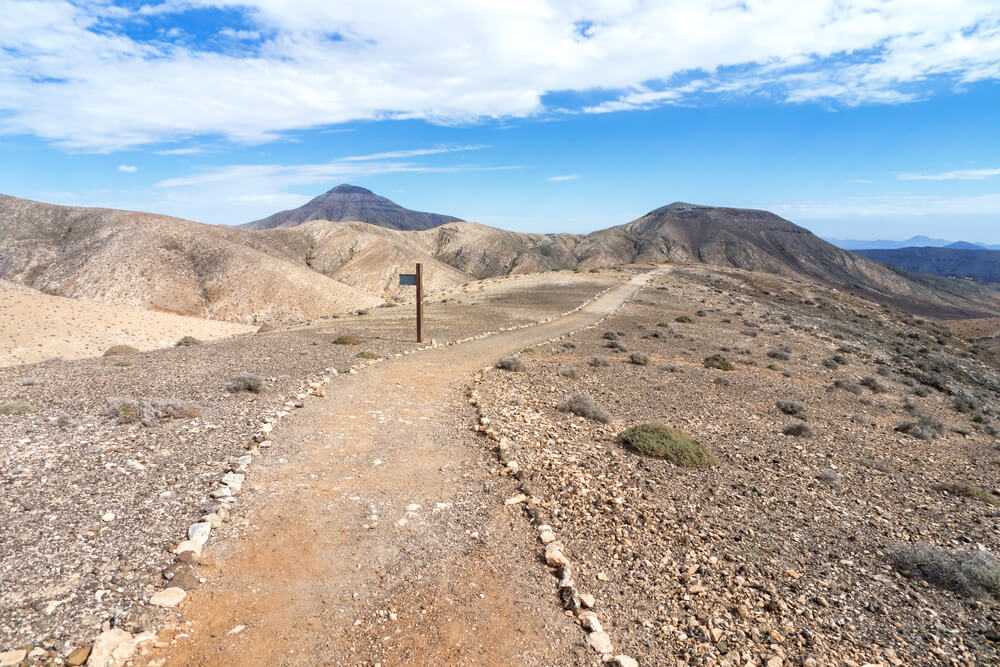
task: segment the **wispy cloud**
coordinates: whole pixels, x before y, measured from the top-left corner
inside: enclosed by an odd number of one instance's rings
[[[197,154],[205,152],[205,149],[200,147],[187,147],[185,148],[169,149],[153,151],[154,154],[159,155],[186,155]]]
[[[906,194],[888,194],[869,197],[852,197],[837,201],[827,201],[765,204],[765,207],[793,221],[806,220],[850,220],[858,218],[900,219],[925,218],[939,216],[1000,216],[1000,194],[990,194],[946,197]]]
[[[130,173],[135,173],[138,169],[138,167],[133,165],[127,165],[123,164],[118,166],[118,171]]]
[[[218,135],[242,144],[272,141],[289,131],[322,128],[357,120],[416,119],[445,123],[526,117],[549,113],[544,100],[549,93],[587,93],[569,110],[602,113],[757,94],[779,103],[898,104],[984,80],[1000,80],[1000,8],[993,0],[961,0],[938,12],[912,0],[777,0],[755,3],[475,2],[441,0],[439,12],[416,12],[406,0],[373,0],[363,3],[306,0],[290,4],[267,0],[151,0],[136,11],[103,1],[0,0],[0,134],[29,134],[73,150],[108,151],[191,137]],[[132,28],[153,18],[164,27],[154,32]],[[196,22],[187,13],[201,10]]]
[[[904,173],[897,176],[901,180],[913,181],[920,180],[942,181],[955,180],[981,180],[1000,175],[1000,168],[988,168],[984,169],[968,169],[937,173],[928,174]]]
[[[448,153],[480,150],[489,147],[485,145],[465,145],[467,146],[440,147],[421,149],[392,151],[363,155],[346,157],[341,159],[342,162],[371,161],[375,160],[396,159],[414,157]]]
[[[560,175],[548,177],[547,180],[551,182],[560,182],[576,180],[578,178],[578,174],[568,174],[566,175]]]

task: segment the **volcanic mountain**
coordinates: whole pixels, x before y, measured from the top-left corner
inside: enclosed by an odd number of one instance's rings
[[[450,216],[414,211],[403,207],[362,187],[342,184],[315,198],[298,208],[279,212],[260,220],[241,225],[247,229],[258,230],[293,226],[313,220],[326,220],[335,222],[350,221],[364,222],[392,229],[412,231],[429,229],[450,222],[456,222],[461,220]]]

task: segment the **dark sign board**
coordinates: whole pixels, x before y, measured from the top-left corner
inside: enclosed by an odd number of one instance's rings
[[[402,286],[417,286],[417,274],[399,274],[399,284]]]

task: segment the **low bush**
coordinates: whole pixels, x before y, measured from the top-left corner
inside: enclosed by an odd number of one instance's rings
[[[840,475],[833,469],[825,469],[815,473],[815,479],[821,483],[833,486],[839,483],[840,479]]]
[[[558,369],[558,374],[564,377],[571,379],[576,379],[578,376],[578,372],[576,368],[571,366],[565,366]]]
[[[524,370],[524,364],[518,356],[508,356],[500,359],[497,363],[497,367],[509,371],[519,372]]]
[[[20,383],[24,386],[35,386],[43,384],[44,382],[41,378],[35,377],[23,377]]]
[[[944,433],[944,428],[941,422],[927,415],[920,415],[917,420],[907,420],[900,423],[894,428],[895,431],[907,434],[919,439],[931,441],[935,439]]]
[[[883,473],[890,474],[894,471],[892,469],[887,463],[880,461],[869,459],[858,459],[857,463],[867,468],[873,469]]]
[[[231,393],[243,391],[260,394],[266,387],[266,379],[260,375],[249,373],[240,373],[233,377],[226,386],[226,390]]]
[[[949,550],[921,542],[900,545],[889,553],[889,557],[893,567],[906,576],[920,578],[935,586],[972,598],[1000,598],[1000,561],[990,552],[977,549]]]
[[[360,351],[356,356],[363,359],[376,359],[380,357],[377,353],[369,351]]]
[[[618,441],[629,449],[644,455],[665,459],[679,466],[695,468],[708,468],[716,463],[714,456],[691,436],[678,429],[658,423],[648,423],[630,427],[618,435]]]
[[[831,386],[831,389],[841,389],[860,396],[863,392],[861,386],[854,382],[843,378],[835,380]]]
[[[32,413],[35,411],[35,407],[28,401],[21,399],[16,399],[0,404],[0,414],[5,415],[24,415]]]
[[[826,368],[833,369],[839,369],[839,365],[835,361],[831,359],[825,359],[822,363]]]
[[[801,437],[809,437],[812,433],[812,429],[805,421],[797,420],[785,425],[782,430],[782,433],[788,436]]]
[[[649,359],[648,355],[642,352],[635,351],[637,352],[632,352],[629,356],[631,363],[635,365],[645,366],[649,364]]]
[[[776,405],[780,411],[787,415],[796,416],[803,414],[805,410],[805,405],[800,402],[788,400],[778,400]]]
[[[572,349],[576,348],[576,344],[574,342],[570,341],[564,341],[561,345],[563,346],[561,347],[568,349]]]
[[[704,359],[703,364],[705,368],[712,368],[724,371],[732,371],[736,369],[733,363],[723,356],[719,354],[714,354]]]
[[[672,373],[678,373],[682,372],[681,368],[675,364],[666,364],[661,368],[665,371]]]
[[[976,486],[965,483],[942,483],[933,485],[934,490],[946,492],[950,494],[977,500],[987,504],[994,505],[1000,504],[1000,501],[990,493]]]
[[[256,333],[260,334],[267,333],[276,329],[274,325],[266,323],[258,328]]]
[[[720,376],[714,379],[713,383],[717,385],[728,387],[732,386],[732,381],[728,377]]]
[[[620,342],[616,341],[608,341],[605,345],[605,347],[618,351],[623,353],[628,351],[626,346]]]
[[[333,344],[342,345],[356,345],[364,343],[364,340],[355,336],[349,335],[341,335],[334,339]]]
[[[593,367],[604,367],[609,366],[610,362],[607,358],[598,356],[590,358],[587,363]]]
[[[952,403],[955,410],[961,413],[972,413],[980,410],[980,404],[975,398],[965,395],[957,395],[952,399]]]
[[[889,390],[875,378],[870,376],[865,376],[858,381],[860,385],[867,388],[874,393],[884,393]]]
[[[127,355],[138,353],[140,351],[138,348],[128,345],[116,345],[107,349],[103,354],[104,357]]]
[[[200,412],[196,406],[176,399],[162,399],[124,398],[114,397],[107,399],[104,411],[106,415],[115,419],[119,424],[138,423],[148,427],[157,424],[160,420],[179,419],[192,419],[200,416]]]
[[[778,360],[786,361],[790,360],[790,352],[784,349],[774,349],[767,352],[767,357]]]
[[[680,316],[676,318],[675,317],[675,322],[680,323],[684,323],[686,324],[693,323],[693,319],[691,317],[687,316]]]
[[[615,331],[606,331],[601,337],[606,340],[613,341],[617,340],[618,337]]]
[[[572,395],[566,399],[558,406],[559,410],[570,413],[602,423],[609,423],[611,420],[611,415],[603,408],[589,395],[580,393]]]
[[[198,345],[202,344],[201,340],[189,335],[183,337],[175,343],[175,346],[180,347],[184,347]]]

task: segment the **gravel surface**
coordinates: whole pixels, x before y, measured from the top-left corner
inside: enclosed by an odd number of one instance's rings
[[[412,304],[187,347],[75,361],[58,361],[0,369],[0,410],[27,414],[0,414],[0,579],[0,649],[35,648],[34,659],[42,661],[60,657],[89,642],[103,628],[122,627],[134,633],[149,629],[153,616],[146,600],[162,586],[162,572],[171,568],[176,557],[170,553],[198,517],[219,505],[206,497],[254,439],[262,441],[261,423],[294,410],[291,403],[311,400],[302,394],[336,391],[336,379],[324,389],[317,380],[364,366],[359,351],[381,358],[414,348]],[[565,311],[619,280],[611,274],[578,276],[567,272],[477,283],[432,297],[427,306],[427,338],[443,343],[493,329],[526,324]],[[241,372],[263,376],[267,387],[260,393],[226,391],[227,384]],[[364,339],[361,345],[335,345],[333,340],[346,333]],[[266,446],[254,454],[268,457]]]
[[[480,409],[498,438],[509,438],[503,457],[514,462],[522,490],[536,506],[535,522],[549,524],[571,562],[577,590],[596,596],[594,611],[616,647],[644,664],[993,664],[1000,660],[997,599],[967,597],[939,585],[941,578],[892,566],[915,544],[926,543],[957,557],[972,553],[988,565],[999,551],[1000,456],[993,428],[1000,392],[996,369],[975,360],[967,345],[939,327],[837,292],[768,275],[680,267],[650,284],[618,314],[595,327],[522,356],[524,372],[489,371],[478,386]],[[626,427],[658,421],[689,433],[715,456],[718,465],[705,469],[685,468],[626,450],[616,438]],[[612,416],[608,425],[558,408],[574,394],[587,394]],[[902,421],[941,422],[936,439],[926,441],[895,430]],[[729,371],[706,367],[705,359],[718,353],[732,364]],[[803,404],[796,417],[778,409],[778,400]],[[809,426],[801,436],[782,434],[797,419]],[[631,362],[628,355],[637,350],[649,356],[648,366]],[[588,364],[593,357],[607,357],[608,366]],[[960,396],[976,407],[959,412]],[[542,561],[542,543],[533,547]]]

